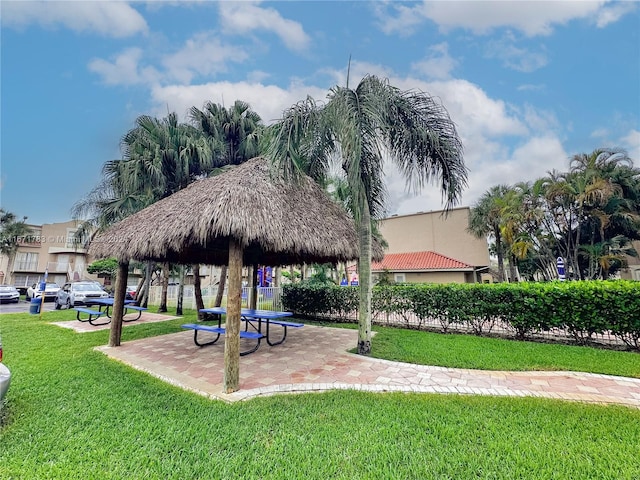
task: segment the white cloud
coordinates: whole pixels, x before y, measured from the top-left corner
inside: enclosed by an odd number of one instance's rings
[[[523,72],[531,72],[543,67],[548,63],[546,52],[542,51],[534,52],[524,48],[515,46],[516,38],[509,32],[501,39],[488,42],[485,47],[485,56],[488,58],[497,58],[503,61],[503,65],[512,69]]]
[[[267,124],[281,118],[283,111],[294,104],[310,95],[317,99],[325,98],[326,90],[322,88],[302,85],[293,85],[286,89],[273,85],[266,85],[246,81],[235,83],[225,81],[189,86],[175,85],[154,87],[151,93],[153,102],[157,106],[155,115],[166,115],[167,108],[171,111],[175,111],[183,117],[192,106],[201,107],[207,100],[216,103],[232,104],[236,99],[240,99],[250,104],[253,110],[257,112]]]
[[[619,143],[622,147],[626,149],[628,153],[630,158],[633,159],[636,166],[640,167],[640,130],[632,129],[625,135],[619,139]]]
[[[18,28],[23,28],[33,24],[37,24],[44,27],[53,27],[62,26],[78,32],[88,32],[113,37],[125,37],[148,32],[147,23],[140,13],[123,1],[79,1],[75,2],[67,1],[50,1],[44,2],[26,1],[22,2],[14,1],[8,2],[2,2],[2,25]]]
[[[241,1],[235,2],[223,1],[218,4],[221,18],[220,22],[226,33],[243,34],[252,33],[257,30],[265,30],[275,33],[282,41],[288,49],[300,52],[307,50],[310,40],[300,23],[282,17],[279,12],[272,8],[265,8],[258,6],[260,2],[256,1]]]
[[[242,48],[230,45],[226,45],[209,33],[198,33],[188,40],[180,50],[163,58],[162,63],[166,69],[167,76],[186,84],[190,83],[193,77],[197,75],[207,75],[211,76],[226,71],[228,62],[241,62],[247,59],[248,55]]]
[[[594,21],[598,27],[603,27],[617,20],[634,8],[617,4],[610,6],[606,5],[607,1],[454,1],[448,2],[425,0],[413,8],[388,2],[385,8],[378,8],[377,12],[382,24],[382,28],[385,33],[398,33],[404,36],[414,30],[419,23],[430,20],[437,24],[443,32],[457,28],[467,29],[477,34],[485,34],[497,28],[515,28],[528,36],[549,35],[555,26],[562,25],[576,19],[586,19]]]
[[[247,52],[240,47],[225,44],[208,32],[202,32],[195,35],[186,41],[184,45],[177,51],[160,57],[159,61],[163,68],[156,68],[150,65],[151,61],[158,58],[145,60],[145,53],[142,49],[135,47],[126,49],[114,57],[111,61],[97,58],[92,60],[88,66],[89,70],[101,76],[103,81],[108,85],[159,84],[165,84],[169,82],[177,82],[188,85],[197,75],[212,77],[221,72],[226,72],[230,62],[242,62],[248,58]]]
[[[138,48],[129,48],[117,55],[112,62],[102,59],[97,58],[90,61],[88,65],[89,70],[101,76],[103,82],[109,85],[124,85],[147,84],[153,83],[159,81],[160,76],[159,72],[152,67],[140,67],[139,64],[144,52]]]
[[[628,1],[626,2],[617,2],[612,5],[609,5],[601,9],[596,16],[596,24],[600,29],[618,21],[622,17],[628,13],[633,12],[636,8],[636,3]]]
[[[451,72],[459,63],[449,55],[448,48],[448,44],[445,42],[430,47],[428,55],[423,59],[411,65],[412,70],[423,75],[428,79],[436,79],[440,80],[450,78]]]
[[[519,91],[540,91],[545,89],[546,88],[544,84],[523,84],[517,87],[518,92]]]

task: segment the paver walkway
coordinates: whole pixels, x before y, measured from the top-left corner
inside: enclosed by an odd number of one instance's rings
[[[72,320],[57,322],[51,322],[55,325],[65,328],[73,329],[75,331],[79,333],[91,332],[96,331],[110,329],[110,323],[102,325],[92,325],[88,322],[82,322],[75,319],[76,311],[70,309],[69,316],[73,318]],[[142,323],[152,323],[171,320],[179,317],[145,311],[142,313],[140,318],[134,321],[128,322],[123,322],[123,327],[141,324]],[[130,317],[133,314],[129,314]]]
[[[240,390],[228,395],[222,392],[224,338],[219,339],[219,344],[200,348],[193,344],[193,331],[188,331],[127,342],[118,347],[97,347],[100,351],[137,369],[147,372],[172,384],[209,397],[230,401],[244,400],[263,395],[290,392],[303,392],[342,389],[512,396],[532,396],[598,403],[625,405],[640,408],[640,379],[574,372],[516,372],[471,370],[417,365],[370,358],[348,353],[356,344],[358,331],[307,325],[300,329],[290,329],[285,343],[271,348],[265,342],[257,352],[240,358]]]

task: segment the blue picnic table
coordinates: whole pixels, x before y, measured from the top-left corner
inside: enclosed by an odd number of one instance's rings
[[[88,299],[84,302],[89,306],[98,305],[98,311],[103,313],[107,318],[111,319],[109,309],[113,307],[115,298],[110,297],[108,298],[104,298]],[[141,307],[134,305],[135,301],[133,300],[125,300],[124,303],[125,315],[128,309],[139,313],[137,316],[133,318],[125,319],[123,315],[123,322],[129,322],[137,320],[141,317],[142,312],[147,310],[147,308]],[[102,310],[103,306],[105,308],[104,313]]]
[[[271,346],[282,344],[285,340],[287,335],[287,328],[301,328],[305,324],[286,321],[282,318],[293,316],[292,312],[248,309],[242,308],[241,311],[241,320],[245,322],[245,330],[240,332],[240,338],[253,339],[257,341],[255,346],[249,350],[239,353],[243,356],[256,351],[259,347],[263,338],[266,339],[267,343]],[[219,340],[220,336],[226,333],[225,328],[221,326],[222,319],[222,315],[226,315],[227,311],[225,307],[212,307],[198,310],[202,313],[212,315],[217,322],[217,327],[204,324],[183,324],[182,328],[194,330],[194,343],[199,346],[204,346],[214,344]],[[199,342],[197,337],[199,331],[207,332],[217,334],[213,340],[206,342]],[[276,341],[272,341],[270,327],[274,325],[283,328],[282,337]],[[263,334],[263,323],[265,327]]]

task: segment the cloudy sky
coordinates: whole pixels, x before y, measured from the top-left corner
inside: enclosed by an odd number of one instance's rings
[[[162,116],[174,110],[183,120],[188,109],[208,101],[231,105],[237,98],[249,102],[267,123],[277,120],[284,109],[309,95],[321,101],[333,85],[345,85],[348,60],[352,57],[350,83],[369,73],[383,76],[400,89],[418,89],[440,99],[457,125],[464,147],[470,182],[461,205],[470,205],[493,184],[533,180],[553,169],[566,171],[571,155],[611,146],[626,148],[637,166],[640,162],[640,4],[634,2],[580,1],[320,2],[239,2],[117,1],[17,2],[1,1],[2,34],[1,69],[1,205],[36,224],[69,220],[71,207],[98,183],[104,161],[120,158],[119,141],[141,113]],[[441,209],[441,195],[434,186],[426,186],[420,195],[410,195],[392,166],[386,171],[389,215]]]

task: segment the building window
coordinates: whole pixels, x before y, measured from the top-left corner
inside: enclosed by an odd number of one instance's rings
[[[406,280],[405,275],[406,274],[394,274],[394,281],[397,283],[405,283]]]
[[[15,259],[14,266],[14,271],[36,271],[38,266],[38,258],[39,254],[30,252],[18,252]]]

